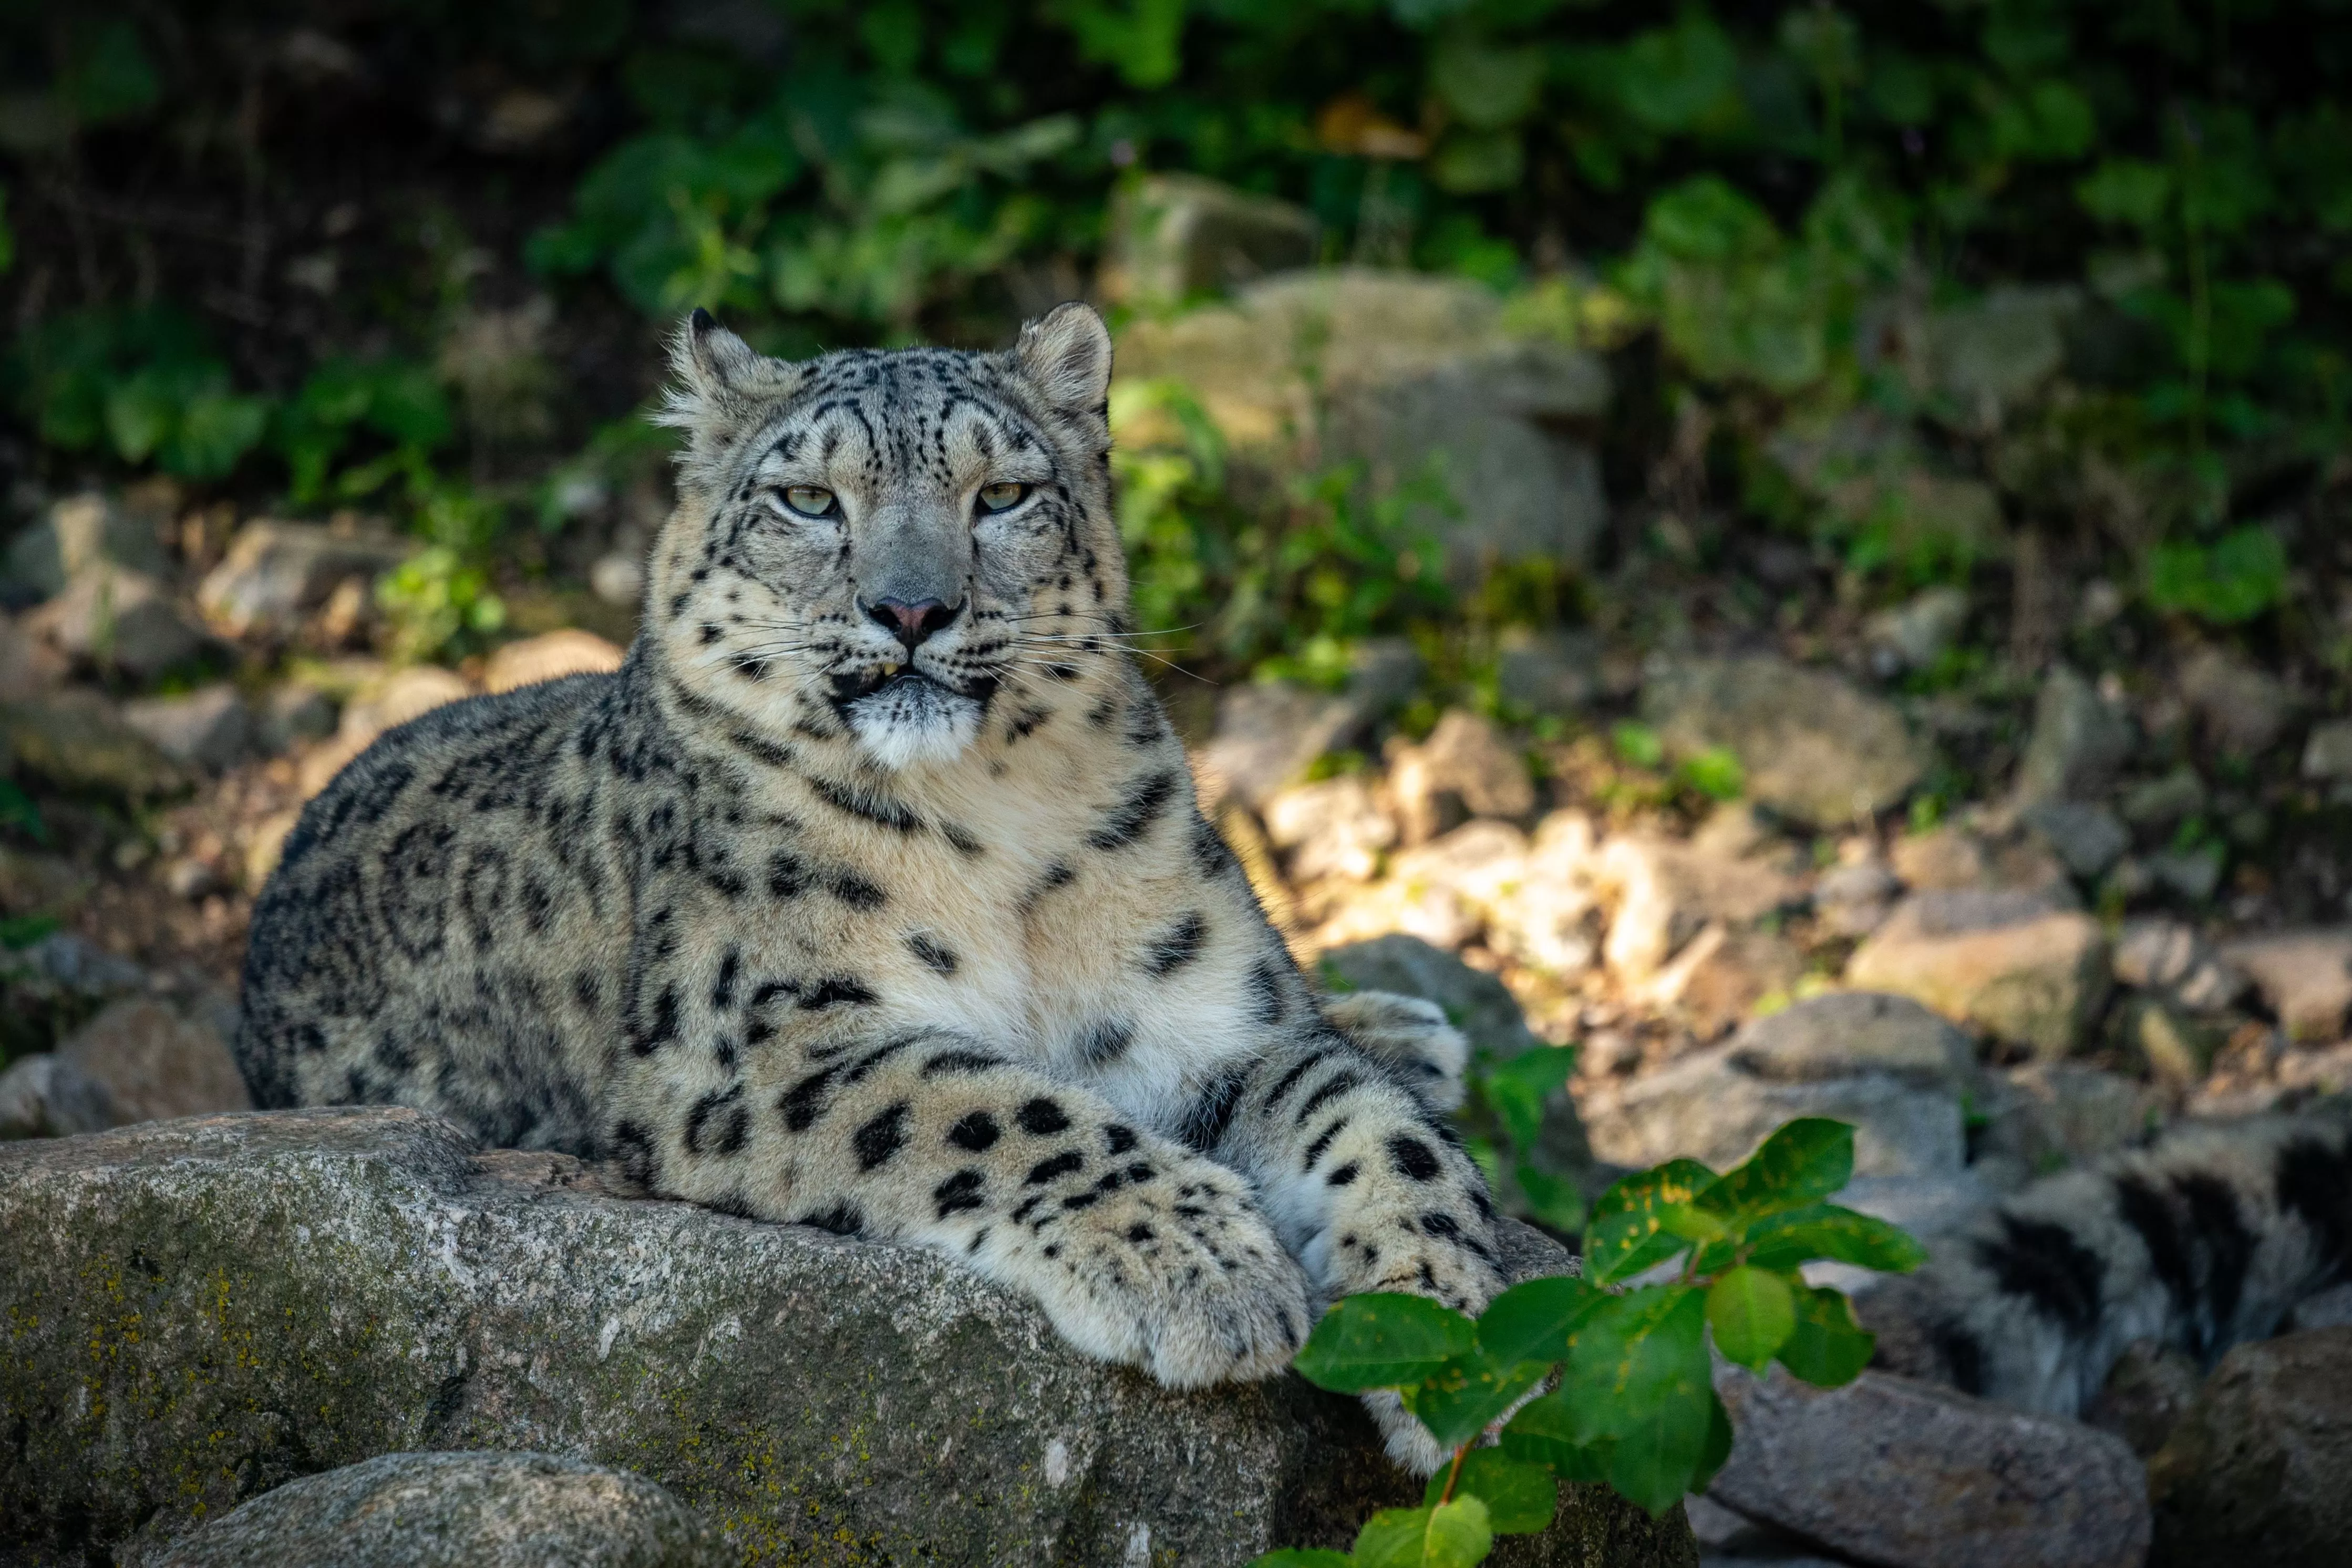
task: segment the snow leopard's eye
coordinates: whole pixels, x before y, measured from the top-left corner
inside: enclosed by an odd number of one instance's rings
[[[820,519],[832,514],[836,508],[836,500],[833,492],[821,487],[803,485],[787,487],[782,493],[782,509],[789,513],[813,519]]]
[[[982,487],[978,493],[979,508],[983,514],[993,514],[1006,511],[1016,506],[1031,493],[1032,487],[1026,483],[1013,482],[998,482]]]

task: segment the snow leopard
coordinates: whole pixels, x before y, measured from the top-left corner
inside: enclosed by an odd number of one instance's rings
[[[2352,1278],[2352,1105],[2337,1102],[2291,1114],[2183,1125],[2149,1148],[2034,1183],[1932,1246],[1921,1274],[1891,1281],[1856,1301],[1863,1322],[1879,1333],[1876,1363],[2025,1410],[2073,1417],[2089,1406],[2126,1348],[2140,1341],[2188,1354],[2209,1372],[2231,1346],[2278,1333],[2300,1301]]]
[[[236,1056],[261,1107],[396,1102],[445,1116],[489,1144],[568,1152],[600,1162],[625,1189],[772,1221],[929,1247],[1034,1300],[1075,1348],[1183,1389],[1280,1373],[1328,1300],[1367,1290],[1412,1292],[1474,1313],[1503,1286],[1489,1192],[1444,1114],[1459,1098],[1464,1040],[1429,1002],[1367,992],[1329,997],[1296,963],[1198,800],[1183,747],[1138,664],[1109,459],[1110,336],[1093,310],[1073,302],[1025,325],[1009,351],[846,350],[795,363],[763,356],[700,310],[677,334],[666,422],[681,433],[675,509],[652,545],[640,628],[621,668],[451,703],[383,735],[305,807],[254,910]],[[1399,1461],[1426,1472],[1439,1456],[1393,1397],[1371,1402]]]

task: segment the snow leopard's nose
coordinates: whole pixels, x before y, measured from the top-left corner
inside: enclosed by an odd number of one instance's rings
[[[885,597],[865,607],[868,617],[890,632],[910,653],[929,637],[950,625],[960,613],[961,605],[950,606],[936,599],[926,599],[912,605],[898,599]]]

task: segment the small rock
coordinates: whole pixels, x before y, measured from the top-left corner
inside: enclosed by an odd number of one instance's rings
[[[2301,761],[2302,776],[2314,781],[2333,783],[2352,782],[2352,720],[2336,720],[2315,725],[2308,735]]]
[[[297,682],[273,688],[262,702],[257,735],[262,751],[278,755],[302,742],[319,741],[335,732],[340,710],[331,697],[314,687]]]
[[[62,593],[26,616],[26,626],[72,659],[120,671],[135,680],[148,680],[194,658],[205,645],[205,634],[186,619],[162,584],[153,577],[101,563],[75,575]]]
[[[2344,1037],[2347,1009],[2352,1009],[2352,926],[2283,932],[2226,943],[2220,956],[2250,977],[2291,1040],[2330,1041]]]
[[[2336,1095],[2352,1091],[2352,1042],[2323,1049],[2301,1049],[2285,1053],[2278,1061],[2273,1078],[2277,1088],[2299,1100],[2313,1095]]]
[[[1270,273],[1313,266],[1317,254],[1318,226],[1313,214],[1288,203],[1244,192],[1203,176],[1157,173],[1121,191],[1113,205],[1100,281],[1103,297],[1118,304],[1166,307],[1192,301],[1204,294],[1223,293]]]
[[[1398,840],[1395,824],[1380,806],[1363,775],[1349,774],[1286,790],[1268,800],[1262,812],[1268,841],[1288,853],[1289,873],[1295,881],[1307,882],[1330,875],[1365,882],[1378,874],[1383,853]]]
[[[604,603],[634,609],[641,603],[644,586],[644,566],[639,555],[630,552],[614,552],[598,558],[590,568],[589,581],[592,592]]]
[[[715,1568],[739,1560],[715,1531],[666,1489],[634,1473],[545,1454],[508,1452],[400,1452],[288,1481],[183,1537],[147,1560],[152,1568],[239,1568],[266,1563],[307,1563],[318,1568],[535,1568],[556,1563],[589,1568]]]
[[[2226,853],[2219,844],[2209,844],[2194,849],[2159,852],[2144,857],[2142,863],[2153,882],[2190,904],[2209,903],[2219,887],[2226,864]]]
[[[1869,1371],[1841,1389],[1822,1391],[1800,1384],[1776,1367],[1767,1382],[1727,1367],[1716,1381],[1735,1428],[1733,1452],[1709,1493],[1741,1513],[1790,1531],[1853,1559],[1899,1568],[2140,1568],[2150,1535],[2148,1502],[2139,1461],[2123,1440],[2078,1423],[2020,1413],[1911,1379]]]
[[[494,694],[578,673],[610,673],[620,669],[625,651],[607,639],[578,628],[562,628],[501,646],[489,657],[483,672],[483,690]]]
[[[2221,1031],[2199,1023],[2160,997],[2135,997],[2118,1011],[2117,1036],[2155,1081],[2177,1092],[2190,1089],[2204,1079],[2222,1042]]]
[[[0,703],[25,700],[44,695],[63,681],[70,672],[70,663],[52,647],[30,635],[16,619],[0,614]]]
[[[2104,795],[2130,754],[2135,737],[2131,721],[2073,669],[2059,664],[2045,677],[2037,697],[2032,736],[2018,772],[2017,795],[2021,805],[2061,800],[2094,800]]]
[[[2127,921],[2116,938],[2112,970],[2118,983],[2137,988],[2166,992],[2192,1012],[2217,1012],[2233,1004],[2247,987],[2246,977],[2225,961],[2186,922],[2158,919]]]
[[[1731,1061],[1758,1077],[1783,1082],[1822,1081],[1869,1073],[1885,1074],[1918,1088],[1940,1090],[1957,1097],[1969,1091],[1978,1079],[1975,1047],[1969,1037],[1945,1019],[1908,997],[1859,991],[1825,994],[1801,1001],[1745,1026],[1731,1046]]]
[[[199,608],[223,631],[236,637],[291,638],[310,612],[321,606],[341,583],[354,576],[367,581],[398,565],[411,547],[396,538],[353,528],[304,524],[264,519],[249,521],[237,531],[220,563],[206,576],[196,593]]]
[[[1969,606],[1965,592],[1953,586],[1936,586],[1921,591],[1902,605],[1872,616],[1864,631],[1871,647],[1874,670],[1883,677],[1928,668],[1956,642],[1966,623]]]
[[[226,771],[245,759],[252,751],[256,729],[250,711],[235,687],[223,683],[182,695],[135,700],[122,705],[122,720],[174,761],[215,773]]]
[[[1424,843],[1465,817],[1522,818],[1533,813],[1537,799],[1525,761],[1491,721],[1458,708],[1445,712],[1424,743],[1395,747],[1388,776],[1405,844]]]
[[[1711,857],[1670,840],[1635,832],[1610,839],[1592,858],[1591,875],[1594,887],[1613,911],[1603,952],[1612,971],[1629,982],[1639,983],[1656,973],[1711,921],[1739,927],[1800,900],[1802,892],[1794,879],[1759,861]]]
[[[2217,647],[2207,647],[2193,654],[2183,665],[2178,680],[2181,696],[2199,719],[2209,740],[2223,751],[2251,756],[2267,750],[2284,731],[2294,717],[2297,703],[2294,692],[2281,680],[2242,658]]]
[[[1712,1040],[1748,1016],[1766,997],[1787,995],[1804,976],[1805,956],[1777,932],[1709,923],[1665,965],[1633,993],[1638,1001],[1681,1022],[1698,1041]]]
[[[1483,913],[1491,910],[1528,875],[1529,843],[1526,836],[1507,823],[1481,818],[1395,857],[1391,872],[1400,881],[1446,889]]]
[[[473,689],[455,672],[434,666],[421,665],[401,669],[356,695],[344,708],[333,740],[304,757],[298,770],[298,787],[305,799],[323,790],[336,773],[383,733],[438,707],[474,695]]]
[[[1316,946],[1327,948],[1369,941],[1393,933],[1404,934],[1446,951],[1457,950],[1479,936],[1485,916],[1453,889],[1417,879],[1394,876],[1349,890],[1330,910],[1313,934]]]
[[[75,1068],[105,1089],[110,1126],[251,1108],[251,1099],[226,1041],[212,1028],[186,1018],[160,1003],[143,998],[115,1001],[58,1047],[59,1063]]]
[[[2341,1564],[2352,1535],[2352,1327],[2337,1327],[2238,1345],[2223,1357],[2147,1469],[2147,1489],[2156,1519],[2150,1568],[2184,1568],[2220,1563],[2259,1563],[2284,1568]]]
[[[1759,657],[1671,664],[1652,676],[1643,689],[1641,711],[1656,729],[1670,755],[1679,760],[1716,747],[1727,748],[1742,763],[1748,797],[1776,811],[1815,826],[1838,826],[1899,803],[1927,770],[1927,752],[1909,733],[1899,712],[1885,700],[1859,690],[1839,677]]]
[[[1853,953],[1845,972],[1849,985],[1910,995],[1954,1021],[2020,1046],[2046,1060],[2072,1051],[2104,1001],[2110,979],[2106,939],[2095,919],[2030,893],[1953,890],[1914,894]]]
[[[2144,833],[2160,832],[2206,810],[2210,798],[2205,785],[2196,772],[2185,764],[2160,777],[2126,788],[2118,801],[2119,813],[2126,823]]]
[[[2038,1062],[1993,1074],[1983,1106],[1988,1121],[1979,1133],[1978,1148],[1984,1153],[2009,1155],[2037,1173],[2095,1161],[2145,1142],[2163,1129],[2164,1098],[2154,1088],[2104,1070],[2072,1062]]]
[[[2121,1437],[2144,1459],[2160,1450],[2194,1399],[2205,1374],[2194,1358],[2179,1349],[2153,1340],[2140,1340],[2125,1348],[2102,1389],[2083,1410],[2084,1423]]]
[[[1359,646],[1350,689],[1343,694],[1322,693],[1287,682],[1261,680],[1230,689],[1219,702],[1214,734],[1197,758],[1205,805],[1230,796],[1256,810],[1278,790],[1295,782],[1319,755],[1353,744],[1393,700],[1399,665],[1391,648]]]
[[[207,860],[192,856],[177,858],[164,871],[164,883],[174,897],[190,901],[198,901],[213,893],[223,890],[225,884],[215,868]]]
[[[1920,834],[1910,834],[1895,840],[1889,852],[1892,869],[1905,885],[1916,890],[1943,890],[1990,886],[1991,858],[1983,842],[1972,833],[1955,826],[1943,826]]]
[[[1812,895],[1815,910],[1834,933],[1849,936],[1864,936],[1883,923],[1903,885],[1889,867],[1873,860],[1832,868],[1816,879]]]
[[[1796,1117],[1828,1117],[1854,1124],[1856,1173],[1870,1176],[1916,1177],[1957,1175],[1964,1164],[1963,1123],[1958,1098],[1939,1089],[1919,1089],[1890,1074],[1869,1073],[1838,1079],[1769,1079],[1735,1060],[1736,1042],[1686,1055],[1656,1072],[1622,1084],[1590,1081],[1578,1104],[1594,1151],[1605,1162],[1639,1169],[1680,1157],[1696,1158],[1719,1170],[1739,1163],[1777,1128]]]
[[[53,1053],[42,1052],[16,1059],[0,1077],[0,1140],[68,1136],[101,1131],[113,1124],[111,1100],[103,1085]]]
[[[1516,627],[1504,635],[1497,658],[1497,693],[1504,700],[1539,714],[1564,714],[1578,710],[1592,700],[1599,689],[1601,647],[1598,636],[1583,631],[1531,631]]]
[[[2130,847],[2130,833],[2115,815],[2101,805],[2053,799],[2030,805],[2020,815],[2023,825],[2051,848],[2070,873],[2087,881],[2097,879]]]
[[[0,704],[0,754],[12,754],[18,768],[68,792],[91,792],[131,800],[149,800],[178,792],[191,782],[187,773],[139,731],[130,727],[115,707],[94,691],[68,689],[26,701]]]
[[[159,577],[169,569],[153,509],[123,505],[98,491],[78,493],[52,503],[42,521],[20,533],[9,546],[5,571],[6,580],[24,584],[46,600],[62,593],[70,581],[93,567],[112,566]]]

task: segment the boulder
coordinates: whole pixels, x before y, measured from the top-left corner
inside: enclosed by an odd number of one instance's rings
[[[1289,873],[1295,881],[1307,882],[1332,875],[1363,882],[1377,875],[1384,852],[1397,841],[1396,824],[1381,807],[1369,783],[1362,774],[1349,774],[1285,790],[1266,802],[1262,812],[1268,842],[1287,853]]]
[[[180,695],[139,699],[123,704],[122,720],[175,762],[211,772],[226,771],[249,755],[257,735],[252,714],[235,687],[223,683]]]
[[[320,607],[343,581],[356,578],[364,583],[399,564],[411,547],[396,538],[354,527],[307,524],[264,519],[249,521],[237,531],[221,562],[205,576],[197,592],[198,605],[217,628],[234,637],[288,640],[299,630],[304,617]]]
[[[2246,989],[2247,978],[2205,942],[2191,924],[2160,918],[2127,921],[2117,933],[2112,961],[2114,978],[2122,984],[2164,994],[2194,1012],[2215,1012],[2231,1005]]]
[[[480,1152],[448,1124],[404,1108],[371,1108],[208,1116],[74,1139],[0,1146],[0,1232],[11,1240],[0,1309],[13,1333],[0,1368],[0,1406],[17,1414],[16,1438],[0,1449],[0,1539],[16,1547],[128,1556],[300,1477],[394,1451],[492,1448],[549,1453],[639,1473],[730,1535],[739,1559],[835,1563],[886,1561],[1243,1563],[1274,1545],[1343,1545],[1371,1510],[1418,1499],[1421,1486],[1388,1465],[1361,1406],[1296,1379],[1181,1395],[1075,1353],[1032,1307],[935,1253],[735,1218],[694,1205],[608,1198],[581,1163],[544,1152]],[[1567,1490],[1560,1521],[1509,1562],[1688,1565],[1696,1552],[1679,1517],[1655,1522],[1597,1488]],[[1516,1226],[1505,1239],[1515,1275],[1568,1267],[1566,1254]]]
[[[189,773],[125,721],[120,710],[97,692],[67,688],[35,699],[0,704],[0,754],[13,755],[16,767],[66,792],[100,794],[134,801],[150,800],[183,790],[192,782]]]
[[[1812,1082],[1881,1073],[1921,1089],[1940,1090],[1956,1098],[1973,1090],[1979,1077],[1973,1043],[1963,1032],[1917,1002],[1899,995],[1854,991],[1815,995],[1748,1025],[1732,1043],[1731,1063],[1760,1078],[1784,1082]]]
[[[1763,861],[1711,855],[1691,846],[1637,831],[1609,839],[1591,858],[1589,878],[1612,913],[1603,951],[1611,971],[1633,984],[1654,976],[1710,921],[1740,927],[1802,898],[1798,882]]]
[[[1864,936],[1884,922],[1904,885],[1888,866],[1874,858],[1834,867],[1816,878],[1811,895],[1814,910],[1830,930],[1840,935]]]
[[[501,1452],[391,1453],[285,1483],[144,1557],[142,1568],[257,1568],[298,1563],[318,1568],[718,1568],[741,1561],[716,1530],[666,1490],[639,1475],[548,1454]]]
[[[1698,1041],[1711,1040],[1723,1034],[1769,998],[1785,999],[1805,976],[1806,965],[1802,952],[1776,931],[1710,922],[1663,967],[1633,992],[1638,1001],[1681,1022]]]
[[[2115,1037],[2133,1060],[2156,1083],[2176,1093],[2192,1090],[2204,1080],[2224,1041],[2224,1031],[2160,995],[2134,995],[2116,1011]]]
[[[2316,782],[2337,784],[2352,783],[2352,720],[2335,720],[2315,725],[2307,736],[2300,764],[2303,777]]]
[[[2151,1537],[2148,1501],[2139,1461],[2123,1439],[2076,1422],[2022,1414],[1912,1379],[1868,1371],[1843,1388],[1824,1391],[1799,1384],[1776,1366],[1765,1382],[1727,1366],[1716,1378],[1736,1434],[1730,1458],[1710,1486],[1710,1495],[1743,1515],[1770,1524],[1856,1561],[1896,1568],[2140,1568]]]
[[[26,616],[26,626],[71,659],[119,672],[134,680],[146,681],[195,657],[205,646],[205,633],[190,622],[157,578],[101,563],[76,574],[62,592]]]
[[[498,693],[578,673],[610,673],[620,668],[625,651],[611,641],[588,631],[566,627],[502,645],[491,654],[483,669],[482,685],[486,692]]]
[[[2076,910],[2056,908],[2043,896],[2015,892],[1952,890],[1913,894],[1852,956],[1845,973],[1849,985],[1911,996],[1956,1022],[2052,1059],[2073,1051],[2105,999],[2110,976],[2106,938],[2095,920]]]
[[[1770,1053],[1743,1056],[1738,1041],[1692,1053],[1644,1078],[1589,1085],[1578,1102],[1594,1152],[1611,1163],[1642,1169],[1677,1157],[1695,1158],[1720,1171],[1740,1163],[1780,1125],[1800,1117],[1828,1117],[1854,1124],[1857,1175],[1907,1178],[1955,1176],[1965,1163],[1965,1142],[1960,1099],[1944,1087],[1921,1087],[1895,1074],[1873,1071],[1836,1078],[1767,1077],[1780,1064]]]
[[[1312,266],[1317,258],[1318,224],[1311,213],[1285,202],[1246,193],[1202,176],[1156,173],[1121,190],[1114,200],[1099,283],[1104,299],[1114,303],[1160,309],[1232,289],[1273,273]]]
[[[1421,844],[1468,817],[1522,818],[1533,813],[1537,800],[1525,759],[1490,720],[1457,708],[1444,713],[1423,743],[1396,746],[1389,761],[1389,781],[1404,843]]]
[[[2151,1568],[2235,1563],[2262,1563],[2267,1568],[2334,1568],[2346,1561],[2347,1542],[2352,1542],[2352,1327],[2336,1327],[2239,1345],[2227,1353],[2147,1469],[2155,1521]]]
[[[2096,879],[2116,862],[2131,846],[2131,834],[2118,818],[2104,806],[2072,801],[2052,800],[2032,805],[2020,815],[2023,826],[2042,842],[2073,876],[2086,880]]]
[[[2352,926],[2285,931],[2224,943],[2220,956],[2249,977],[2292,1040],[2332,1042],[2345,1034],[2347,1009],[2352,1009]]]
[[[1521,334],[1494,291],[1466,279],[1350,268],[1280,274],[1242,288],[1231,301],[1166,319],[1135,321],[1119,337],[1118,363],[1122,378],[1172,378],[1188,385],[1229,440],[1240,468],[1272,477],[1296,466],[1298,433],[1319,430],[1318,463],[1360,462],[1373,490],[1390,493],[1434,478],[1454,504],[1413,507],[1414,521],[1442,540],[1448,574],[1468,587],[1496,560],[1582,561],[1607,518],[1598,458],[1591,443],[1565,431],[1600,417],[1611,399],[1608,372],[1597,355],[1544,334]],[[1139,427],[1125,435],[1130,445],[1150,445],[1157,433]]]
[[[2044,679],[2037,695],[2032,735],[2019,767],[2016,794],[2021,805],[2057,800],[2095,800],[2111,786],[2135,743],[2131,720],[2071,668],[2057,664]]]
[[[130,997],[110,1004],[57,1047],[58,1058],[101,1088],[108,1127],[218,1111],[247,1110],[252,1106],[246,1085],[224,1037],[207,1024],[184,1016],[159,1001]]]
[[[0,1076],[0,1140],[64,1136],[102,1131],[115,1123],[112,1104],[105,1087],[49,1051],[16,1058]]]
[[[1741,763],[1751,800],[1815,827],[1837,827],[1896,805],[1925,774],[1928,758],[1893,706],[1831,673],[1797,667],[1769,657],[1690,660],[1666,666],[1647,679],[1640,700],[1643,715],[1656,730],[1670,756],[1681,759],[1715,747],[1727,748]]]
[[[1508,823],[1478,819],[1395,856],[1390,870],[1399,881],[1447,889],[1483,915],[1512,892],[1528,875],[1529,842],[1526,835]]]

